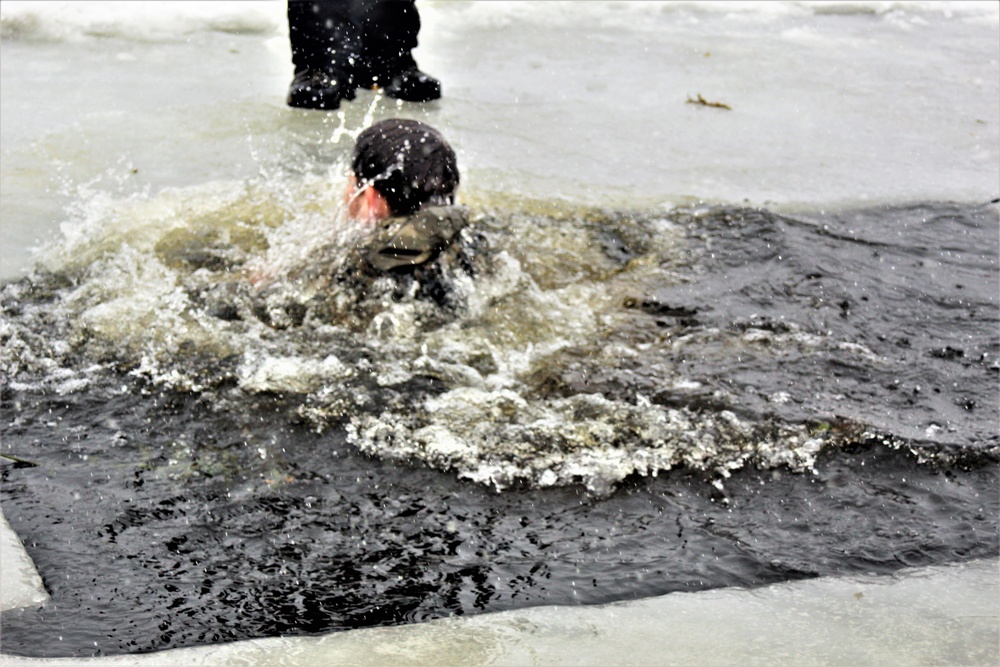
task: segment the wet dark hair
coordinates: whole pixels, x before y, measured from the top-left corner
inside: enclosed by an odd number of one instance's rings
[[[388,119],[379,122],[361,132],[355,146],[351,167],[359,183],[369,182],[386,200],[394,215],[409,215],[428,205],[454,204],[454,194],[460,182],[456,156],[452,148],[437,130],[419,121],[407,119]]]

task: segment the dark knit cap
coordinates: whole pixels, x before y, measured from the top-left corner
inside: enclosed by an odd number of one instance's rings
[[[460,182],[456,156],[452,148],[437,130],[421,122],[408,119],[388,119],[379,122],[366,129],[358,136],[351,165],[354,174],[360,183],[369,182],[384,197],[394,215],[410,215],[426,205],[444,205],[454,203],[454,194]]]

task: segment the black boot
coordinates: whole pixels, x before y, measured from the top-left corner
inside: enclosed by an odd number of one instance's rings
[[[287,98],[287,104],[292,107],[311,109],[333,110],[338,108],[341,100],[353,100],[355,96],[355,88],[349,77],[324,72],[316,70],[302,70],[296,74],[290,86]]]
[[[348,0],[288,0],[289,35],[295,74],[287,95],[287,104],[292,107],[330,110],[338,108],[341,101],[354,99],[356,85],[353,74],[355,64],[361,60],[362,38],[360,25],[352,16],[352,3]]]
[[[359,87],[379,87],[391,98],[414,102],[424,102],[441,98],[441,85],[438,80],[420,71],[411,54],[418,44],[418,35],[420,28],[419,14],[412,0],[360,0],[362,7],[359,16],[363,34],[362,59],[363,66],[354,70]]]
[[[441,95],[441,86],[438,80],[420,71],[414,62],[413,67],[402,71],[392,76],[382,88],[386,95],[392,98],[413,102],[424,102],[439,99]]]

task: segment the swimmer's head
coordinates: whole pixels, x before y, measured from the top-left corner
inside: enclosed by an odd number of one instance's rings
[[[437,130],[421,122],[408,119],[387,119],[375,124],[361,132],[355,146],[351,164],[351,176],[345,196],[349,215],[354,218],[378,219],[394,215],[409,215],[426,206],[453,204],[459,180],[456,156],[452,148]],[[368,187],[373,192],[366,194]]]

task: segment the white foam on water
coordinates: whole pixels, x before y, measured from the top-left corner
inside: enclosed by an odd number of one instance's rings
[[[334,355],[329,355],[321,360],[307,359],[296,357],[268,357],[250,362],[245,361],[239,372],[239,386],[245,391],[252,393],[265,392],[303,394],[320,390],[331,383],[347,379],[355,375],[355,371],[343,363]]]
[[[712,416],[657,406],[641,400],[634,404],[593,394],[583,394],[563,399],[529,400],[515,390],[484,390],[465,386],[430,399],[405,413],[392,412],[354,417],[348,425],[349,440],[365,452],[385,458],[417,459],[443,469],[456,471],[460,477],[502,489],[524,481],[538,487],[581,483],[593,494],[605,495],[629,475],[654,476],[677,467],[712,472],[722,480],[751,461],[765,467],[783,466],[795,471],[810,471],[820,450],[826,445],[861,435],[854,427],[846,432],[795,425],[761,428],[724,411]]]

